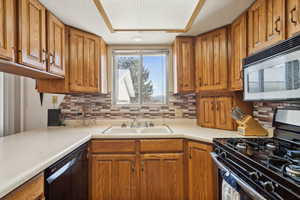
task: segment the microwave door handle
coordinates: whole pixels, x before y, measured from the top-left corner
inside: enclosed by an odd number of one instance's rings
[[[246,183],[244,181],[229,170],[226,167],[226,166],[217,159],[218,155],[216,153],[212,152],[213,153],[210,153],[213,160],[219,169],[220,169],[226,172],[229,172],[234,179],[235,179],[238,184],[243,190],[245,192],[252,196],[254,199],[259,200],[268,200],[260,194],[254,189]]]
[[[77,159],[78,158],[74,158],[68,162],[58,170],[54,173],[52,174],[48,177],[47,178],[46,180],[48,184],[50,184],[54,181],[69,169],[74,165]]]

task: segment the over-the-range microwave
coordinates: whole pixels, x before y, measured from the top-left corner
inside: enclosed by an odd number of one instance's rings
[[[244,101],[265,101],[269,100],[273,101],[278,100],[295,100],[300,99],[300,35],[299,35],[282,42],[267,49],[243,59],[244,89]]]

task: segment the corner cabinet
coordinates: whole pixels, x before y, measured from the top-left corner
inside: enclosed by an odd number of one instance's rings
[[[191,93],[195,91],[195,71],[194,50],[194,38],[192,37],[176,37],[175,42],[173,46],[173,59],[175,86],[175,90],[179,93]]]
[[[231,90],[243,90],[243,59],[247,57],[247,18],[246,14],[243,14],[232,23],[231,28],[231,36],[230,40],[231,44],[231,61],[230,80],[230,86]]]
[[[227,44],[227,28],[223,28],[212,32],[199,36],[196,41],[196,47],[195,51],[196,61],[196,80],[197,92],[207,91],[212,90],[224,90],[228,88],[228,58],[227,51],[228,53]]]
[[[70,37],[70,48],[69,61],[70,69],[69,67],[70,73],[70,90],[74,92],[88,92],[93,93],[99,92],[99,80],[100,72],[99,74],[100,66],[100,38],[97,36],[71,28],[69,33]]]
[[[285,27],[285,0],[256,0],[256,2],[249,8],[248,13],[248,41],[249,53],[252,54],[278,42],[285,39],[286,30]]]
[[[49,56],[48,63],[48,71],[51,73],[63,76],[65,75],[65,25],[56,17],[51,13],[49,11],[47,14],[47,34],[48,58]]]
[[[102,56],[100,42],[101,44],[101,37],[82,31],[69,27],[65,27],[65,50],[60,52],[60,48],[57,48],[59,52],[65,55],[65,80],[38,80],[37,84],[37,88],[39,92],[50,93],[59,93],[63,94],[74,93],[95,93],[100,92],[101,70],[100,71],[101,62],[107,55]],[[53,60],[52,62],[57,62],[55,69],[59,71],[61,69],[58,54],[53,54],[57,61]],[[106,61],[101,63],[106,64]]]
[[[18,0],[19,16],[19,39],[18,62],[21,64],[44,71],[46,71],[47,63],[46,37],[46,8],[37,0]]]
[[[0,58],[11,61],[14,61],[16,48],[15,39],[16,30],[15,27],[15,10],[16,12],[15,5],[15,1],[11,0],[0,0],[0,16],[1,14],[0,21],[0,25],[2,30],[0,32]]]
[[[198,119],[198,125],[208,128],[215,128],[225,130],[236,130],[237,126],[231,116],[232,107],[233,108],[237,106],[247,113],[252,115],[252,104],[248,102],[244,102],[242,98],[242,93],[236,92],[237,93],[230,92],[226,93],[218,93],[214,94],[212,93],[202,94],[198,95],[197,100],[197,110],[199,110]]]
[[[217,178],[215,168],[212,160],[210,154],[213,150],[212,145],[201,143],[188,141],[188,146],[188,194],[189,200],[217,200],[217,185],[216,187]]]

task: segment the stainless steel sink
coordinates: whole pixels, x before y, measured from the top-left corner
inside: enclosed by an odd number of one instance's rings
[[[156,126],[158,127],[153,127],[145,128],[147,127],[135,128],[127,128],[115,127],[111,127],[104,131],[103,133],[106,134],[169,134],[173,133],[172,129],[170,127],[166,126]]]

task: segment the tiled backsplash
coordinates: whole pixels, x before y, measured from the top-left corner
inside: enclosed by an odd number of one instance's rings
[[[196,98],[195,94],[185,95],[179,95],[169,94],[169,101],[168,105],[159,106],[157,105],[149,106],[147,105],[139,107],[137,106],[118,106],[112,105],[112,99],[110,94],[92,94],[73,94],[71,95],[66,95],[63,101],[60,106],[63,115],[65,120],[74,120],[83,119],[83,112],[85,109],[85,119],[113,119],[134,118],[137,116],[141,118],[157,119],[158,118],[166,118],[170,119],[181,118],[196,119]]]
[[[272,125],[273,120],[274,112],[276,108],[293,107],[299,107],[300,109],[300,101],[294,101],[292,102],[255,102],[254,105],[254,110],[253,114],[256,119],[262,124],[267,127],[271,127]]]

